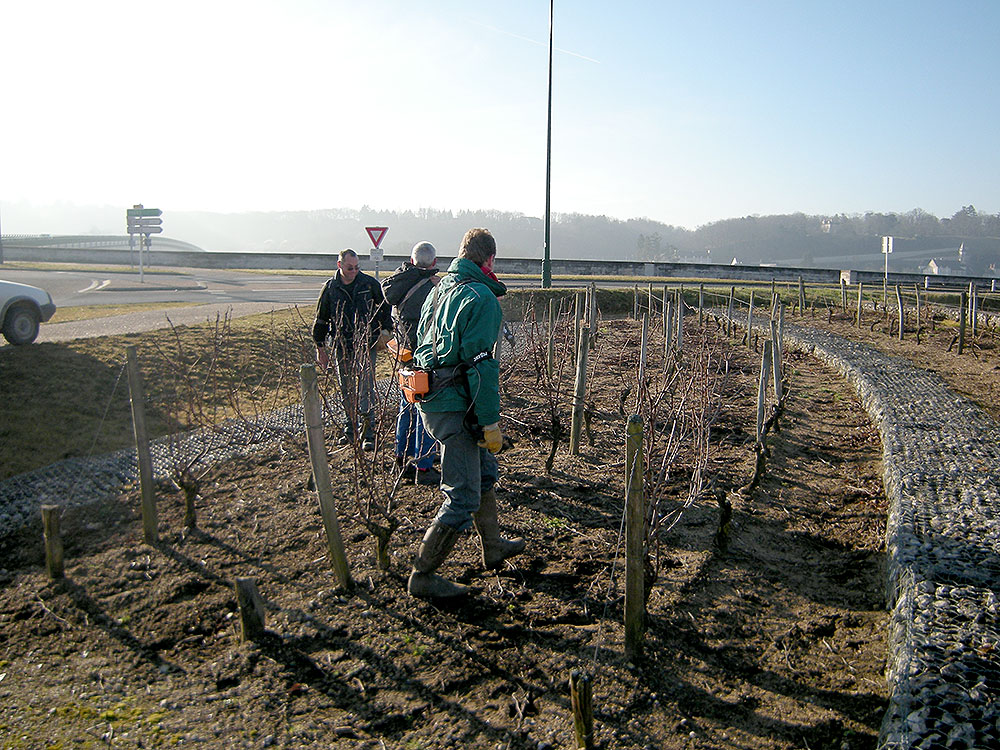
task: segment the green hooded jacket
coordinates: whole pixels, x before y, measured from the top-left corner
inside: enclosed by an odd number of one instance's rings
[[[417,367],[428,370],[469,363],[484,352],[493,352],[502,320],[502,312],[497,298],[506,293],[506,285],[488,276],[476,263],[464,258],[456,258],[436,288],[428,295],[421,309],[417,346],[414,356]],[[467,375],[469,390],[458,384],[448,386],[425,397],[417,406],[424,412],[468,411],[471,395],[477,421],[481,426],[499,422],[499,363],[489,355],[469,368]],[[436,339],[435,343],[433,320],[436,316]]]

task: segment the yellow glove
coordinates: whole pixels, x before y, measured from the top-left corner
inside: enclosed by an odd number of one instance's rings
[[[477,443],[481,447],[487,448],[491,453],[495,454],[499,453],[502,447],[502,435],[500,427],[498,423],[494,423],[483,427],[483,439]]]

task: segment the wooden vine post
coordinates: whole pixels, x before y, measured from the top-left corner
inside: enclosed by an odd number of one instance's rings
[[[702,283],[699,287],[698,305],[699,327],[704,327],[704,284]]]
[[[244,643],[258,641],[265,633],[265,607],[254,580],[250,578],[237,578],[235,582],[235,588],[240,620],[240,641]]]
[[[317,492],[326,535],[328,556],[339,584],[344,589],[351,589],[353,585],[339,526],[324,438],[322,412],[316,377],[315,364],[303,364],[300,369],[300,381],[302,393],[307,440],[313,476]]]
[[[577,354],[580,337],[580,333],[582,322],[585,312],[586,305],[585,300],[585,292],[577,292],[575,304],[574,323],[573,356],[575,361]],[[638,315],[635,319],[638,320]]]
[[[571,702],[574,722],[575,746],[577,750],[592,750],[594,744],[592,694],[592,684],[590,676],[578,670],[573,670],[570,676]]]
[[[665,315],[667,322],[665,330],[664,345],[664,363],[666,368],[673,346],[674,324],[673,326],[674,308],[674,300],[672,298],[668,300]]]
[[[957,352],[959,356],[963,353],[965,341],[966,318],[967,298],[967,293],[962,291],[960,302],[959,317],[958,349]]]
[[[678,352],[683,352],[683,341],[684,333],[683,329],[684,315],[684,309],[683,286],[678,291],[676,297],[676,311],[677,327],[676,344]]]
[[[759,382],[757,402],[757,420],[756,424],[757,430],[757,444],[762,446],[764,438],[764,419],[768,378],[772,367],[771,356],[771,341],[766,340],[763,348],[762,361]]]
[[[770,336],[772,357],[774,385],[774,392],[777,403],[781,404],[783,400],[783,390],[782,353],[779,339],[777,321],[773,320],[770,323]]]
[[[591,291],[589,314],[589,326],[590,330],[589,343],[590,348],[594,348],[596,344],[598,329],[597,331],[598,309],[598,294],[596,282],[592,282],[590,287]]]
[[[643,316],[641,330],[639,366],[636,393],[636,412],[640,411],[642,403],[646,390],[646,370],[648,347],[649,314]]]
[[[641,653],[645,624],[645,581],[644,574],[645,508],[643,483],[644,471],[643,446],[643,421],[641,416],[633,415],[627,422],[626,449],[626,532],[625,631],[625,657],[631,661]]]
[[[805,290],[803,277],[799,275],[798,280],[798,290],[799,308],[799,312],[800,316],[804,315],[805,303]]]
[[[856,316],[856,325],[859,329],[862,325],[863,301],[863,283],[859,281],[858,286],[857,311]]]
[[[41,510],[43,525],[47,576],[52,581],[62,579],[64,575],[64,553],[60,530],[60,507],[56,505],[42,505]]]
[[[662,314],[663,331],[663,335],[666,336],[666,332],[670,324],[667,316],[668,296],[668,288],[664,285],[662,295],[662,306],[661,310]]]
[[[920,345],[921,317],[921,302],[919,285],[914,284],[916,303],[916,324],[915,328],[916,334],[916,343]]]
[[[577,360],[577,365],[570,433],[570,451],[572,455],[578,455],[580,450],[580,440],[584,414],[590,329],[585,325],[581,330]]]
[[[753,350],[752,328],[754,305],[754,292],[752,289],[750,292],[747,317],[747,322],[746,326],[747,330],[747,344],[749,349]]]
[[[847,306],[847,295],[846,280],[842,277],[840,280],[841,295],[842,305],[842,311],[846,316]]]
[[[731,286],[727,310],[727,336],[732,337],[735,290],[735,286]]]
[[[152,462],[145,419],[144,402],[144,392],[141,374],[138,363],[137,349],[135,345],[126,347],[127,361],[127,371],[140,482],[141,500],[141,509],[144,541],[148,544],[156,544],[158,540],[158,520],[154,494]]]
[[[900,286],[897,284],[895,287],[895,292],[897,301],[898,315],[898,341],[904,341],[904,330],[905,322],[903,302]]]

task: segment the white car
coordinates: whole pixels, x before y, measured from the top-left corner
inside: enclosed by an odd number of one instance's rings
[[[4,280],[0,280],[0,324],[4,338],[13,345],[31,344],[38,336],[40,323],[49,321],[57,310],[50,295],[42,289],[28,285]]]

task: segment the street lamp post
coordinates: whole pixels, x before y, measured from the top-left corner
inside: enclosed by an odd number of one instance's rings
[[[542,288],[551,288],[550,232],[551,228],[551,152],[552,130],[552,77],[554,0],[550,0],[548,76],[547,142],[546,151],[545,215],[544,220],[544,226],[542,276]]]

